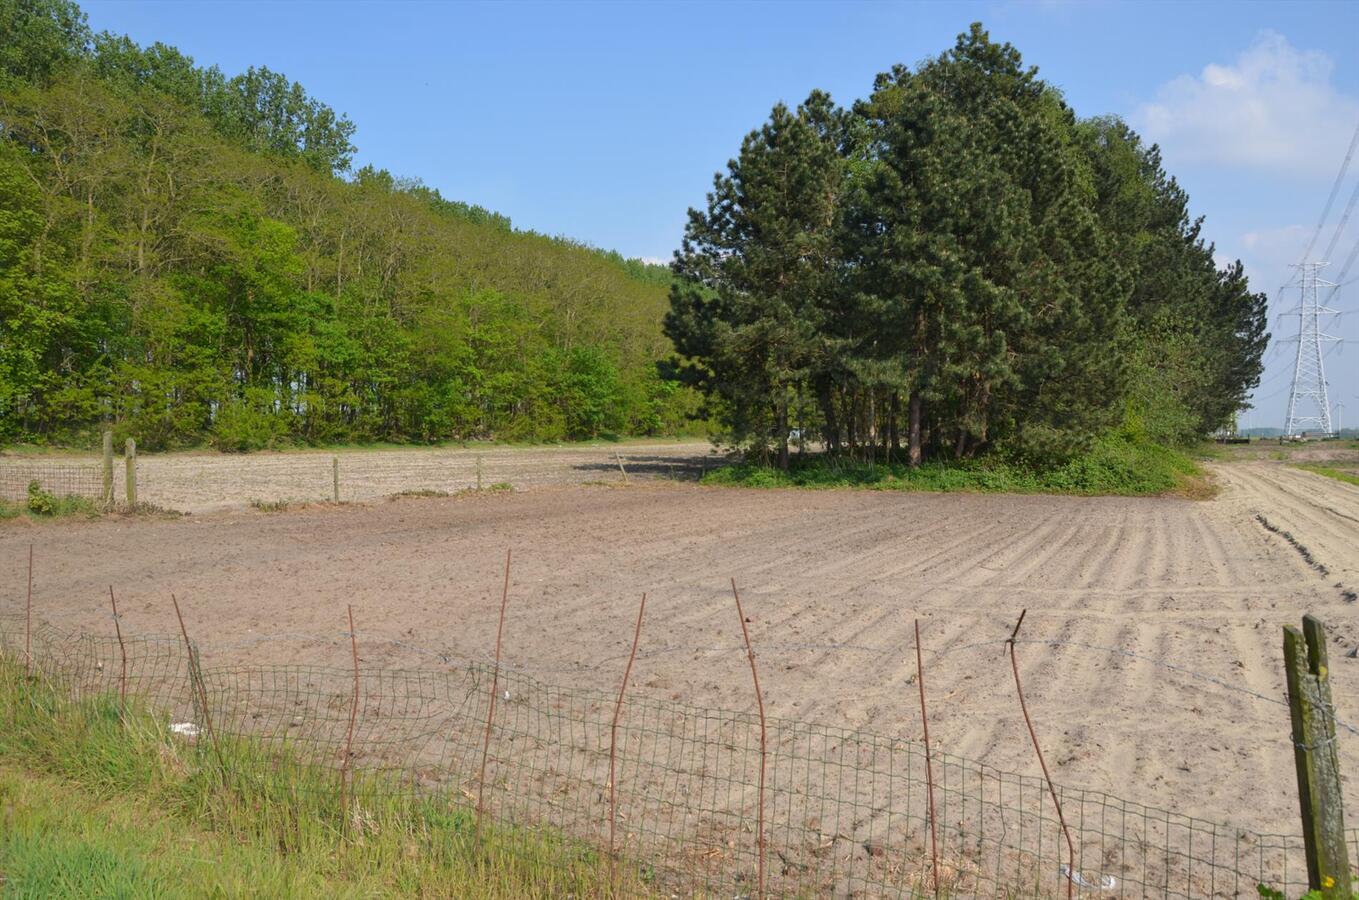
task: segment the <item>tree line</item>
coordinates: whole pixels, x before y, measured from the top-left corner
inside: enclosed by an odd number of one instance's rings
[[[662,329],[670,272],[567,240],[516,230],[507,217],[374,167],[352,168],[354,124],[281,74],[259,67],[231,78],[159,43],[144,48],[124,36],[91,33],[79,8],[66,0],[0,1],[0,218],[0,440],[86,443],[103,427],[134,435],[148,450],[199,445],[245,450],[288,443],[586,438],[610,433],[657,434],[688,428],[698,398],[687,386],[661,376],[656,364],[673,350]]]
[[[870,96],[843,109],[818,90],[793,110],[779,103],[715,181],[704,208],[690,210],[664,327],[679,352],[671,363],[675,376],[704,393],[706,411],[733,439],[787,469],[791,435],[819,439],[828,451],[872,459],[965,459],[989,452],[1048,462],[1071,456],[1111,432],[1167,444],[1183,443],[1227,424],[1258,381],[1267,340],[1265,295],[1251,292],[1239,261],[1220,269],[1182,188],[1163,168],[1159,152],[1115,117],[1080,119],[1011,45],[993,42],[978,23],[946,52],[915,67],[897,66],[877,77]]]

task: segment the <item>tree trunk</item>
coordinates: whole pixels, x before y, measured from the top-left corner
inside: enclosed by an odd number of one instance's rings
[[[877,424],[876,407],[876,394],[871,388],[868,393],[866,428],[866,436],[865,440],[869,464],[876,463]]]
[[[894,391],[890,400],[888,423],[889,463],[894,454],[899,453],[900,447],[898,427],[898,419],[900,403],[899,393]]]
[[[778,463],[781,471],[787,472],[789,467],[789,423],[787,394],[785,389],[780,401],[778,421],[780,430],[779,439],[779,450]]]
[[[966,427],[960,427],[958,433],[954,449],[954,453],[955,459],[962,459],[967,445],[968,433]]]
[[[832,395],[830,382],[828,378],[819,378],[817,382],[817,401],[823,415],[823,438],[825,450],[833,453],[838,452],[840,440],[839,427]]]
[[[908,420],[908,464],[913,468],[919,467],[922,461],[921,425],[923,401],[918,391],[913,391],[909,397]]]
[[[856,424],[858,409],[857,398],[851,397],[847,398],[845,414],[847,438],[849,453],[852,459],[857,448],[857,433]]]
[[[979,418],[979,426],[974,439],[969,449],[969,457],[975,454],[980,447],[984,446],[987,440],[989,421],[989,413],[990,387],[987,383],[982,389],[979,404],[980,409]]]

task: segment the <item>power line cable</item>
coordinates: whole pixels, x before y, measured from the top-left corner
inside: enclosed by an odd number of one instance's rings
[[[1329,196],[1311,239],[1302,254],[1299,263],[1306,263],[1320,235],[1349,167],[1351,161],[1359,144],[1359,122],[1357,124],[1348,149],[1332,187]]]
[[[1329,260],[1338,244],[1350,217],[1359,198],[1359,179],[1356,182],[1344,211],[1337,225],[1331,240],[1323,256],[1324,260]]]
[[[1342,285],[1350,283],[1346,278],[1359,256],[1359,240],[1356,240],[1347,257],[1340,271],[1336,277],[1336,282],[1331,288],[1325,300],[1328,304],[1336,295]]]

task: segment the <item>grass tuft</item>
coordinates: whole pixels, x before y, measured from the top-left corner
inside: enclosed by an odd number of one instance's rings
[[[392,501],[415,498],[446,498],[451,496],[447,491],[423,488],[425,489],[413,489],[403,490],[393,494],[389,495],[388,499]]]

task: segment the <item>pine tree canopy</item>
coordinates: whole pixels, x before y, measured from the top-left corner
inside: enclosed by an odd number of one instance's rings
[[[690,211],[665,328],[679,352],[678,376],[701,389],[732,439],[787,464],[790,433],[818,432],[827,450],[886,458],[903,447],[911,463],[997,451],[1043,461],[1070,457],[1115,428],[1162,443],[1184,443],[1226,424],[1258,382],[1265,343],[1265,296],[1250,290],[1239,263],[1219,271],[1182,190],[1162,168],[1159,154],[1116,118],[1081,120],[1010,44],[996,44],[977,23],[949,51],[914,68],[898,66],[877,77],[870,96],[843,110],[818,91],[794,111],[780,103],[715,181],[705,208]]]

